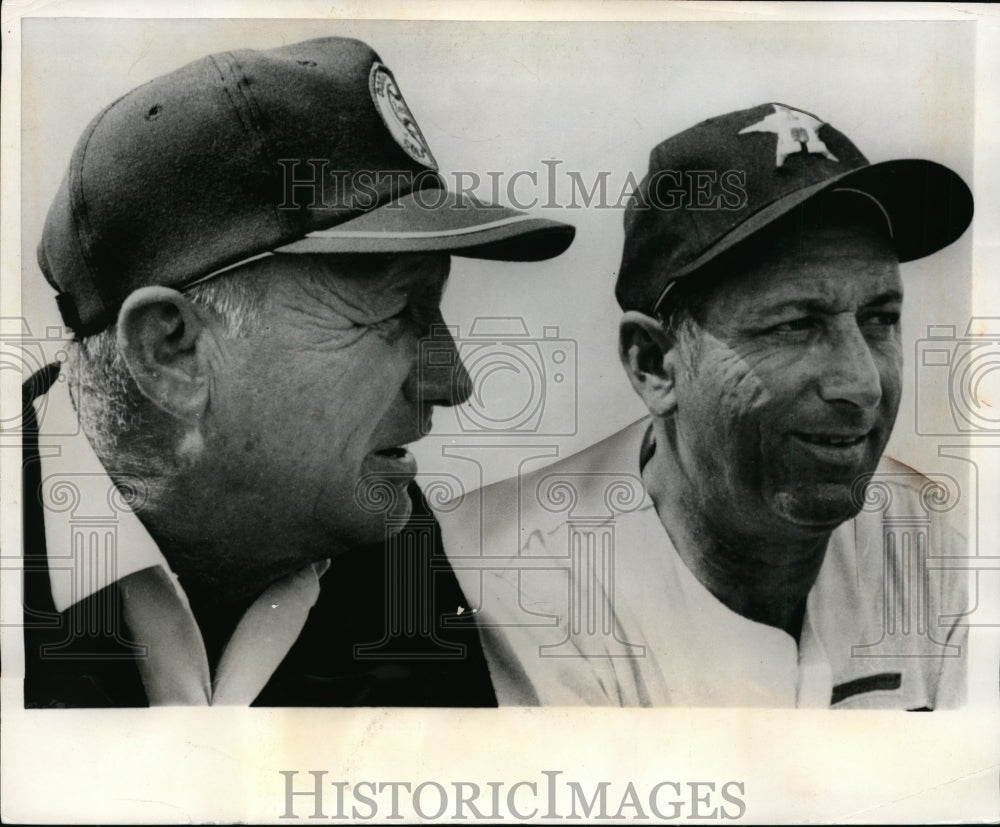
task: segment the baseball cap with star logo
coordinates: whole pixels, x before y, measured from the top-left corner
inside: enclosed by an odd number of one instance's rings
[[[185,289],[261,256],[277,254],[442,252],[485,259],[532,261],[558,256],[573,241],[574,227],[447,191],[435,158],[391,71],[366,43],[330,36],[268,50],[238,50],[206,56],[130,91],[98,113],[78,141],[66,175],[49,211],[38,252],[39,263],[56,296],[65,323],[81,337],[112,325],[123,300],[138,287],[156,285]]]
[[[925,257],[959,239],[972,220],[973,200],[969,188],[958,175],[946,167],[928,160],[902,159],[872,164],[844,134],[810,113],[779,103],[769,103],[706,120],[660,143],[651,152],[649,170],[626,207],[624,248],[615,294],[621,307],[653,314],[659,309],[673,284],[700,271],[710,262],[803,204],[826,193],[852,193],[862,198],[871,212],[882,217],[901,263]]]

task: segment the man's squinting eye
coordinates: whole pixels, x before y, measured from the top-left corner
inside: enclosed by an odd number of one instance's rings
[[[438,305],[433,302],[412,297],[398,312],[388,317],[378,324],[389,326],[393,322],[397,327],[408,323],[421,335],[427,335],[435,324],[440,323],[440,313]]]
[[[767,327],[761,332],[765,335],[774,335],[779,337],[792,338],[800,337],[822,328],[824,319],[820,316],[810,315],[805,315],[785,320]],[[898,326],[900,319],[900,310],[891,308],[874,308],[860,311],[857,316],[858,326],[866,330],[884,332],[893,330]]]
[[[791,334],[810,331],[816,327],[818,322],[814,317],[808,316],[802,316],[779,323],[770,327],[766,332],[780,334]]]
[[[875,327],[892,328],[899,324],[901,316],[900,311],[895,309],[874,309],[863,312],[859,316],[859,323],[867,327]]]

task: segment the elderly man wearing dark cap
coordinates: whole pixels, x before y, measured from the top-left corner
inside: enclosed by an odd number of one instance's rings
[[[920,506],[929,480],[883,454],[901,398],[903,357],[899,325],[904,293],[899,264],[932,254],[961,236],[972,219],[972,194],[955,173],[931,161],[901,160],[871,164],[843,134],[814,115],[784,104],[770,103],[710,119],[666,140],[653,150],[649,170],[625,212],[626,240],[615,294],[621,306],[620,356],[629,379],[650,416],[581,454],[519,481],[516,527],[458,511],[444,526],[446,547],[459,550],[487,537],[486,560],[456,564],[467,591],[481,596],[479,623],[500,703],[757,706],[934,709],[960,704],[965,680],[964,572],[927,569],[926,556],[962,556],[964,540],[938,513]],[[490,513],[503,485],[484,490],[471,506]]]
[[[572,227],[448,194],[426,141],[388,68],[365,43],[327,37],[267,51],[237,51],[211,55],[137,88],[102,110],[81,136],[47,218],[37,257],[73,335],[67,364],[49,366],[25,384],[26,704],[30,706],[104,706],[182,704],[335,705],[492,705],[495,701],[474,627],[441,623],[466,601],[445,561],[407,446],[427,430],[433,405],[456,405],[470,393],[465,370],[418,364],[419,343],[441,326],[440,302],[453,255],[526,261],[555,257],[570,244]],[[115,513],[110,525],[69,519],[68,500],[95,496]],[[43,426],[77,417],[86,436],[59,444]],[[39,437],[36,410],[47,408]]]

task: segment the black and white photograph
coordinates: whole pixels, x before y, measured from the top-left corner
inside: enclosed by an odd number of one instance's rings
[[[3,9],[2,422],[2,818],[19,823],[670,821],[936,823],[1000,819],[1000,534],[994,512],[1000,493],[1000,292],[996,288],[999,28],[983,6],[826,7],[821,4],[426,4],[148,4],[71,2]]]

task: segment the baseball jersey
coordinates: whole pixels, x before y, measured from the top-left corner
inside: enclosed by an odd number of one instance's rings
[[[935,568],[935,559],[964,554],[964,536],[949,523],[929,478],[884,457],[868,487],[862,512],[833,531],[818,578],[809,594],[799,641],[780,629],[748,619],[728,608],[700,583],[677,553],[639,477],[639,454],[649,420],[643,420],[574,457],[524,476],[479,490],[439,515],[446,549],[467,596],[472,599],[499,703],[523,705],[718,706],[931,709],[959,706],[964,696],[966,661],[966,572]]]

